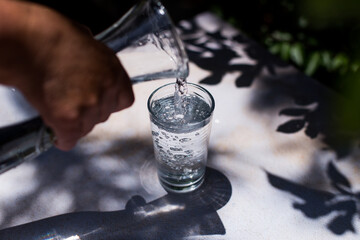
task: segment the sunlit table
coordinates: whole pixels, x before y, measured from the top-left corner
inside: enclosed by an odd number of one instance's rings
[[[211,136],[206,180],[201,188],[190,194],[169,194],[160,186],[156,173],[148,112],[146,106],[147,98],[154,89],[175,79],[146,82],[134,85],[136,101],[131,108],[112,115],[108,121],[99,125],[70,152],[62,152],[54,148],[37,158],[1,175],[0,180],[0,239],[76,240],[103,239],[254,239],[317,239],[360,239],[360,158],[358,144],[344,141],[340,147],[334,143],[338,133],[331,130],[332,107],[329,103],[337,95],[269,53],[262,47],[210,13],[203,13],[191,20],[181,21],[178,26],[187,49],[191,61],[189,82],[200,83],[213,94],[216,103]],[[12,110],[3,102],[1,113],[12,121]],[[28,109],[27,116],[35,113]]]

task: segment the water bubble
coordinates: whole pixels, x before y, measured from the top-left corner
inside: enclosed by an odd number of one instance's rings
[[[191,173],[192,171],[192,169],[186,168],[184,168],[183,172],[186,173]]]
[[[182,148],[170,147],[170,150],[175,151],[182,151]]]
[[[186,150],[185,153],[188,154],[192,154],[193,152],[193,150]]]
[[[184,115],[182,114],[176,114],[175,117],[175,119],[183,119],[184,117]]]
[[[179,140],[179,142],[184,143],[184,142],[188,142],[192,139],[190,138],[183,138]]]
[[[175,154],[174,157],[174,159],[178,160],[182,160],[186,158],[188,156],[180,154]]]

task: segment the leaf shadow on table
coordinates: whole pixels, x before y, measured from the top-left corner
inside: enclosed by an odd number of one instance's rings
[[[302,131],[307,137],[321,141],[326,146],[322,150],[336,153],[331,157],[327,158],[328,165],[325,172],[320,174],[327,185],[329,181],[334,191],[325,191],[317,188],[312,184],[303,185],[300,181],[318,181],[319,176],[310,171],[302,178],[294,182],[267,172],[269,182],[272,186],[280,190],[287,192],[301,199],[293,202],[293,208],[301,212],[307,217],[313,219],[318,219],[325,217],[336,216],[328,220],[327,227],[329,231],[336,235],[341,235],[350,232],[358,235],[353,222],[358,219],[360,208],[360,193],[354,191],[346,175],[342,173],[336,166],[336,162],[340,159],[345,159],[353,153],[354,144],[357,136],[351,132],[346,131],[344,127],[339,122],[334,108],[337,101],[342,101],[342,97],[320,85],[314,80],[295,70],[274,76],[266,76],[260,79],[257,83],[257,90],[253,97],[252,110],[272,114],[276,113],[282,116],[286,116],[287,120],[282,123],[274,130],[281,134],[295,134]],[[320,159],[315,158],[313,159],[315,166]],[[322,168],[315,170],[322,171]]]
[[[258,44],[239,32],[230,36],[223,33],[224,22],[216,18],[212,15],[205,15],[205,17],[200,25],[196,18],[180,25],[181,35],[185,45],[189,59],[199,67],[210,72],[208,76],[201,80],[200,83],[212,85],[219,84],[227,73],[236,72],[241,72],[241,75],[236,78],[235,83],[237,87],[250,87],[255,79],[266,69],[270,74],[275,75],[278,68],[287,67],[287,64],[265,50],[262,46]],[[212,31],[208,31],[201,26],[208,20],[218,30]],[[244,58],[249,59],[241,62],[235,62]]]
[[[332,218],[328,222],[327,227],[331,232],[337,235],[341,235],[349,231],[357,234],[357,232],[354,227],[353,222],[359,214],[360,208],[360,192],[355,192],[346,177],[336,167],[333,163],[329,162],[327,169],[327,174],[331,180],[332,186],[337,189],[336,193],[309,188],[305,186],[291,181],[267,172],[267,176],[270,184],[279,190],[287,192],[299,198],[293,202],[293,208],[300,211],[307,217],[313,219],[318,219],[327,216],[331,214]]]
[[[5,216],[10,222],[15,215],[31,214],[32,208],[38,196],[48,189],[55,188],[60,184],[73,194],[74,201],[71,213],[56,216],[1,230],[0,239],[41,239],[64,239],[71,236],[79,236],[81,240],[101,239],[179,239],[186,237],[200,235],[221,235],[226,233],[225,228],[216,210],[222,208],[231,198],[232,191],[231,184],[225,175],[215,169],[207,168],[205,181],[201,187],[193,192],[185,194],[168,194],[147,203],[144,197],[148,197],[141,184],[131,189],[122,189],[109,183],[112,174],[125,174],[123,173],[108,172],[108,176],[98,178],[90,171],[86,157],[77,152],[64,153],[53,149],[51,155],[58,157],[51,159],[51,163],[46,162],[46,155],[38,161],[40,184],[36,190],[27,196],[23,196],[24,203],[17,206]],[[116,142],[110,147],[99,154],[104,157],[116,154],[130,164],[128,169],[131,173],[130,167],[140,169],[142,164],[148,160],[153,158],[152,145],[143,140],[128,139]],[[118,211],[89,211],[85,209],[95,209],[104,196],[110,196],[114,199],[127,202],[125,209]],[[67,171],[72,168],[77,170],[72,173],[80,175],[75,179],[69,179],[69,183],[64,181]],[[57,198],[56,194],[52,198]]]
[[[341,96],[337,95],[316,82],[316,81],[298,72],[294,69],[293,71],[275,76],[267,76],[261,79],[258,83],[260,90],[254,97],[252,105],[252,109],[258,111],[266,111],[272,109],[276,109],[285,104],[289,106],[282,109],[278,112],[278,116],[285,116],[290,119],[279,125],[276,131],[285,134],[293,134],[303,130],[305,135],[312,139],[314,139],[321,135],[321,141],[326,144],[326,148],[335,152],[338,159],[346,157],[352,152],[357,135],[353,132],[347,131],[346,126],[341,125],[341,118],[336,113],[336,109],[339,103],[345,99]]]
[[[337,163],[339,159],[345,159],[353,153],[354,142],[357,136],[351,132],[345,131],[343,127],[339,124],[334,107],[337,101],[342,101],[342,97],[320,85],[312,79],[295,70],[287,73],[274,76],[267,76],[259,80],[258,85],[258,90],[254,97],[252,109],[258,111],[269,111],[273,114],[274,109],[279,109],[279,106],[287,105],[291,107],[284,107],[277,113],[289,118],[277,127],[276,131],[280,134],[294,134],[302,131],[307,137],[314,139],[320,136],[322,137],[317,139],[325,144],[324,150],[328,150],[336,154],[333,156],[329,156],[327,160],[327,166],[325,172],[319,173],[324,168],[319,168],[320,160],[316,158],[313,159],[314,167],[318,173],[310,171],[295,182],[267,172],[267,176],[270,184],[277,189],[288,193],[299,198],[292,203],[293,208],[301,212],[307,217],[313,219],[319,219],[323,217],[328,217],[327,229],[335,235],[342,235],[350,232],[358,234],[353,222],[358,220],[360,209],[360,193],[355,191],[352,186],[348,177],[337,168]],[[320,180],[330,184],[331,191],[318,189],[313,183],[319,181],[320,176],[325,179]],[[302,184],[301,181],[312,181],[312,184]]]
[[[354,151],[354,142],[357,136],[352,132],[348,131],[341,121],[336,113],[336,107],[341,106],[342,101],[346,101],[343,97],[321,85],[317,81],[306,76],[290,65],[270,53],[260,45],[236,31],[231,34],[223,34],[227,24],[206,15],[182,24],[180,28],[182,32],[190,60],[201,68],[211,72],[199,83],[213,85],[221,83],[225,74],[237,71],[241,73],[235,80],[235,86],[241,88],[247,87],[253,89],[253,97],[250,108],[253,111],[263,114],[268,114],[271,118],[286,115],[287,119],[273,130],[281,134],[294,134],[303,131],[306,136],[312,139],[317,138],[326,145],[325,150],[335,151],[336,159],[345,159]],[[317,219],[332,214],[337,214],[328,224],[328,230],[337,235],[355,231],[352,221],[359,215],[360,207],[360,194],[351,190],[351,185],[346,176],[337,169],[335,164],[329,163],[324,177],[330,180],[336,193],[316,190],[300,183],[296,183],[267,172],[269,182],[273,187],[299,197],[302,201],[296,201],[293,205],[294,209],[301,211],[306,217]],[[235,59],[244,59],[238,63],[234,63]],[[309,172],[308,178],[315,178]],[[212,25],[208,29],[205,25]]]
[[[315,138],[321,134],[325,136],[323,140],[329,147],[337,153],[339,159],[351,153],[355,136],[342,125],[338,118],[334,113],[336,109],[345,99],[321,85],[315,80],[308,77],[278,57],[273,55],[262,46],[235,29],[232,34],[225,34],[226,23],[211,15],[205,14],[192,20],[184,22],[179,26],[190,60],[202,69],[209,71],[209,75],[199,81],[203,84],[215,85],[219,84],[227,73],[238,72],[242,73],[234,80],[237,88],[252,87],[255,80],[261,88],[260,94],[255,94],[252,109],[260,112],[276,109],[284,103],[292,103],[292,107],[282,109],[278,114],[294,118],[278,126],[277,131],[286,134],[291,134],[303,130],[308,137]],[[212,31],[207,30],[206,24],[212,25]],[[313,104],[317,105],[315,109],[308,108]],[[233,60],[246,59],[239,63]]]

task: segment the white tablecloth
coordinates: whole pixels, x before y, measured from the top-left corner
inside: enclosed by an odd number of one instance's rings
[[[324,239],[360,239],[360,163],[357,146],[345,143],[341,148],[332,141],[336,134],[331,130],[331,117],[329,101],[335,94],[271,55],[265,49],[210,13],[203,13],[190,20],[180,22],[179,28],[190,57],[190,71],[189,82],[199,83],[212,93],[216,101],[211,137],[206,182],[200,190],[188,195],[170,195],[160,187],[156,174],[149,119],[146,104],[147,98],[154,89],[174,79],[152,81],[134,85],[135,102],[132,108],[113,114],[107,122],[100,124],[70,152],[62,152],[54,148],[32,161],[0,175],[0,229],[28,223],[27,225],[0,231],[0,236],[8,237],[15,232],[32,233],[40,239],[235,239],[259,240],[264,239]],[[0,114],[13,121],[14,116],[4,100]],[[96,214],[113,210],[111,217],[100,220]],[[33,222],[40,219],[46,219],[40,222]]]

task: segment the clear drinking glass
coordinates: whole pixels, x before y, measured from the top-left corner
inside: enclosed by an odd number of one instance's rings
[[[215,106],[214,99],[210,93],[204,88],[196,84],[188,83],[188,93],[182,96],[176,96],[175,89],[175,83],[169,83],[155,90],[150,96],[148,100],[148,108],[150,117],[155,156],[158,171],[158,175],[160,182],[165,189],[171,192],[188,192],[197,189],[202,183],[204,179],[208,150],[208,144],[211,127],[212,114]]]

